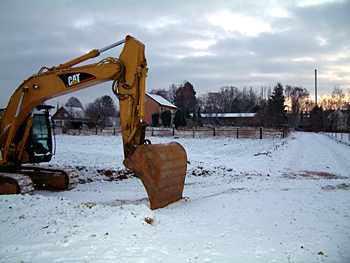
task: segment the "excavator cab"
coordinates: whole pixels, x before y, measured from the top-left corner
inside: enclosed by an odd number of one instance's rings
[[[53,154],[52,136],[49,115],[49,110],[54,107],[50,105],[40,105],[34,110],[33,117],[33,123],[29,132],[25,147],[25,151],[29,154],[29,163],[34,163],[49,162]]]
[[[20,144],[23,139],[25,135],[27,126],[31,117],[33,122],[30,127],[25,143],[24,151],[20,160],[22,164],[23,163],[34,163],[49,162],[53,154],[52,136],[50,123],[49,112],[54,107],[50,105],[40,105],[31,112],[21,125],[18,130],[14,138],[14,144]],[[16,158],[15,154],[11,159],[11,154],[7,159],[16,162]]]

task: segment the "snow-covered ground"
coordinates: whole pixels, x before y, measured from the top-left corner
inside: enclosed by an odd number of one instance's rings
[[[350,133],[338,133],[329,132],[325,133],[325,134],[334,139],[340,142],[345,144],[350,145]]]
[[[0,197],[0,262],[319,262],[350,262],[350,147],[335,141],[324,135],[312,133],[292,133],[287,139],[259,140],[226,138],[176,139],[187,151],[189,163],[183,199],[161,209],[150,211],[146,193],[139,179],[128,175],[122,164],[123,155],[120,136],[77,136],[57,135],[57,154],[50,165],[61,167],[74,167],[78,170],[81,182],[75,190],[59,192],[35,191],[33,196],[10,195]],[[151,138],[153,143],[170,142],[174,138]]]

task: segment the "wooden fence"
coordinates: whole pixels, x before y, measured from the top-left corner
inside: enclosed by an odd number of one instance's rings
[[[207,129],[193,129],[177,130],[174,128],[150,128],[150,127],[146,129],[146,136],[171,137],[182,137],[193,138],[216,137],[233,137],[238,139],[241,138],[259,139],[274,138],[284,138],[289,134],[288,130],[282,129],[280,130],[264,128],[260,128],[232,127]]]
[[[240,139],[241,138],[259,139],[276,138],[284,138],[288,135],[289,131],[285,129],[279,129],[260,128],[238,127],[221,127],[219,128],[215,127],[211,129],[181,129],[177,130],[174,128],[157,128],[147,127],[146,130],[146,137],[150,137],[154,136],[161,137],[201,138],[212,137],[232,137]],[[55,128],[55,134],[60,134],[64,133],[72,135],[116,135],[121,134],[121,127],[110,127],[102,130],[100,128],[86,129],[72,129],[64,130],[60,128]]]
[[[89,129],[85,128],[81,129],[68,129],[58,128],[56,126],[54,130],[55,134],[60,134],[79,135],[116,135],[121,134],[121,128],[119,127],[111,127],[105,128],[101,130],[100,128],[95,128]]]

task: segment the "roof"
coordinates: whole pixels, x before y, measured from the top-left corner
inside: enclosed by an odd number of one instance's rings
[[[177,107],[161,96],[153,94],[147,93],[145,94],[154,100],[159,104],[163,106],[169,106],[167,107],[177,108]]]
[[[256,116],[258,114],[256,113],[201,113],[201,117],[210,117],[233,118],[251,118]]]
[[[62,108],[63,108],[75,119],[87,119],[89,118],[83,109],[82,109],[78,107],[74,107],[62,106]]]

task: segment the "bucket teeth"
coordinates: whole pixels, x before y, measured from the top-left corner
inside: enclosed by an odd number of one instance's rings
[[[141,179],[142,182],[146,189],[152,210],[155,209],[164,207],[171,203],[181,199],[184,186],[187,167],[187,156],[183,147],[179,143],[174,142],[166,144],[159,144],[151,145],[145,144],[138,147],[132,156],[125,159],[124,164],[126,167],[133,171],[136,176]]]

